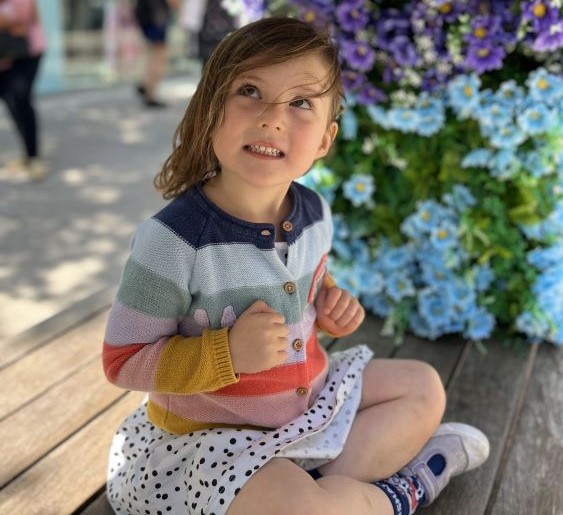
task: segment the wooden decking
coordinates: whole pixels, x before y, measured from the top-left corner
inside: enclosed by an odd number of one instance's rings
[[[0,515],[58,515],[72,513],[99,515],[112,513],[103,496],[107,453],[112,435],[122,418],[141,402],[142,394],[124,392],[107,383],[101,370],[100,351],[110,293],[103,292],[11,341],[0,343],[0,382],[2,389],[0,404]],[[563,515],[563,353],[548,345],[525,347],[518,353],[494,341],[487,345],[487,354],[483,355],[473,345],[454,338],[430,342],[410,337],[398,348],[390,340],[380,336],[380,322],[369,318],[352,338],[329,343],[331,350],[361,342],[368,343],[378,357],[413,358],[430,362],[439,372],[449,392],[446,419],[467,422],[478,426],[490,437],[492,454],[486,464],[477,470],[455,479],[433,505],[420,513],[429,515]]]

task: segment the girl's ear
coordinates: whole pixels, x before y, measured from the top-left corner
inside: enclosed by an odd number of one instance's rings
[[[317,152],[316,159],[324,157],[328,152],[332,144],[336,137],[338,130],[338,124],[334,121],[329,124],[323,136],[321,143]]]

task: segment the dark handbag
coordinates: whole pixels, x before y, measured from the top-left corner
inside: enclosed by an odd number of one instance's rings
[[[29,47],[28,38],[25,36],[14,35],[6,30],[0,30],[0,59],[11,59],[9,60],[24,58],[29,56]]]

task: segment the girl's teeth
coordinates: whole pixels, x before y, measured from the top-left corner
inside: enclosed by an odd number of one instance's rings
[[[277,149],[256,145],[249,145],[248,148],[251,152],[257,153],[272,157],[278,157],[281,155],[281,151]]]

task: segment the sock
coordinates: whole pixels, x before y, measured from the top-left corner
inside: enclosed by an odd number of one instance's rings
[[[312,477],[315,481],[316,480],[322,477],[322,475],[319,471],[317,468],[307,471]]]
[[[394,515],[412,515],[416,510],[424,498],[424,489],[415,476],[404,476],[397,474],[385,480],[375,482],[374,485],[381,489],[388,497],[392,505]]]

